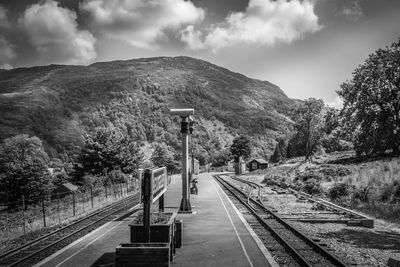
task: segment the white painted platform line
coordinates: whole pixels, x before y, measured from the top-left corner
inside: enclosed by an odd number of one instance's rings
[[[80,252],[87,248],[90,245],[108,233],[112,230],[117,227],[121,224],[125,222],[126,221],[121,221],[116,225],[111,228],[96,238],[87,244],[82,248],[77,251],[71,255],[55,266],[56,267],[58,267],[62,265],[76,255]]]
[[[224,208],[232,226],[234,230],[239,242],[248,262],[251,267],[255,267],[254,266],[248,254],[240,237],[230,215],[224,203],[224,202],[219,193],[218,190],[215,185],[216,184],[214,180],[214,187],[219,197]]]
[[[101,226],[95,230],[82,237],[70,244],[58,251],[34,265],[32,266],[34,267],[38,267],[43,265],[50,261],[56,257],[63,253],[67,250],[79,243],[86,238],[87,238],[95,234],[107,226],[112,222],[110,221]],[[132,211],[132,210],[137,208],[140,204],[138,204],[136,205],[128,210],[128,211]]]
[[[214,179],[214,182],[221,190],[235,211],[242,222],[245,226],[261,251],[269,263],[270,263],[271,267],[279,267],[279,265],[274,259],[263,243],[254,231],[247,222],[246,220],[230,199],[216,181]]]

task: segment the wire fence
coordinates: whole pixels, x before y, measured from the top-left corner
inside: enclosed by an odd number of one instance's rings
[[[0,242],[7,241],[43,228],[51,227],[67,223],[108,205],[138,191],[139,184],[135,178],[131,182],[115,184],[93,188],[80,188],[74,192],[45,194],[35,199],[25,199],[23,196],[18,203],[0,203]]]

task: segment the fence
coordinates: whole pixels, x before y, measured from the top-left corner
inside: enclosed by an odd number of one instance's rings
[[[18,203],[13,203],[17,208],[0,210],[0,243],[34,231],[67,223],[100,208],[112,203],[137,191],[139,185],[135,182],[127,183],[113,184],[105,187],[91,188],[84,190],[78,190],[73,193],[59,194],[50,194],[41,196],[39,199],[26,199],[22,198]],[[27,204],[29,203],[37,203],[35,204]]]

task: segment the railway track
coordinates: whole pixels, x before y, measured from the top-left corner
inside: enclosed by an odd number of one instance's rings
[[[292,189],[288,186],[287,188],[278,187],[272,190],[276,192],[277,194],[282,196],[287,195],[294,195],[299,200],[305,200],[315,205],[316,209],[320,209],[320,211],[314,211],[290,212],[286,213],[277,212],[278,216],[285,220],[304,222],[309,223],[330,223],[345,224],[349,226],[354,226],[370,228],[374,228],[374,220],[361,214],[337,205],[321,198],[315,197],[306,193]],[[260,184],[243,179],[234,176],[230,176],[231,179],[240,183],[249,185],[258,191],[258,198],[262,203],[262,192],[261,194],[262,187]],[[275,213],[274,208],[270,207]]]
[[[284,266],[309,266],[318,267],[322,266],[326,267],[331,266],[348,266],[328,250],[304,235],[259,202],[254,200],[239,189],[224,179],[216,175],[214,177],[222,186],[228,194],[239,207],[252,228],[258,235],[279,265]]]
[[[0,255],[0,266],[31,266],[69,244],[97,228],[106,223],[119,217],[125,217],[137,211],[125,212],[129,209],[139,203],[139,194],[135,194],[105,207],[89,215],[63,227],[25,244],[19,247]]]

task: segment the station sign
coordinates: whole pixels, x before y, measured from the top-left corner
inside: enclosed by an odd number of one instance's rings
[[[167,188],[171,181],[171,179],[168,179],[167,171],[166,167],[163,167],[151,170],[151,202],[153,203],[162,195],[166,192]]]

